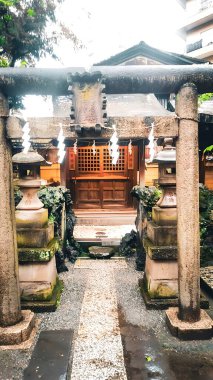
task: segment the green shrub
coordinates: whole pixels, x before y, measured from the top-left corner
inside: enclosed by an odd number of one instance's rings
[[[199,202],[200,222],[200,232],[201,244],[205,244],[205,241],[208,236],[210,228],[212,227],[211,212],[213,209],[213,191],[208,189],[208,188],[203,185],[200,185],[199,192]]]
[[[133,187],[130,193],[131,195],[137,199],[142,202],[144,208],[147,213],[152,211],[152,208],[157,202],[160,198],[162,193],[159,189],[153,186],[154,187],[141,187],[137,185]]]

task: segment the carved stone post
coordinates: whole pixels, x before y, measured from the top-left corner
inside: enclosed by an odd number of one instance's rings
[[[13,344],[20,343],[28,338],[29,334],[34,323],[33,313],[28,311],[23,313],[21,311],[20,300],[17,251],[14,200],[12,178],[12,166],[11,151],[6,139],[6,118],[8,114],[8,108],[7,101],[4,96],[0,93],[0,178],[0,344]],[[17,325],[17,329],[13,331],[14,325]],[[12,331],[9,326],[13,326]]]
[[[211,337],[211,320],[205,312],[200,310],[200,246],[199,223],[199,177],[198,154],[198,120],[197,89],[195,85],[190,82],[182,86],[177,96],[176,107],[176,113],[179,118],[179,134],[176,145],[176,170],[177,192],[177,230],[178,252],[178,274],[179,296],[179,311],[175,308],[170,308],[167,312],[167,321],[170,328],[173,333],[182,339],[186,339],[207,338]]]
[[[199,222],[199,176],[198,153],[198,122],[197,99],[197,88],[192,84],[187,84],[181,88],[177,96],[176,114],[180,117],[179,126],[179,135],[176,145],[177,161],[176,165],[177,175],[177,195],[178,217],[177,227],[178,237],[178,242],[179,290],[179,319],[190,322],[194,322],[200,319],[200,245]]]
[[[21,312],[19,287],[17,249],[16,236],[13,189],[12,184],[12,165],[11,152],[8,144],[6,140],[6,117],[8,113],[7,101],[1,93],[0,95],[0,169],[1,173],[0,178],[0,221],[1,219],[0,228],[0,326],[7,326],[12,325],[20,321],[22,317]]]

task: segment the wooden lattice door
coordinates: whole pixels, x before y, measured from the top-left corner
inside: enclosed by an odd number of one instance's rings
[[[95,155],[91,147],[79,147],[72,173],[72,182],[75,186],[75,207],[83,208],[100,207],[104,208],[118,206],[126,206],[128,199],[129,182],[128,171],[128,151],[126,146],[119,147],[119,158],[117,164],[113,165],[107,146],[98,146],[97,145]],[[70,159],[70,165],[73,165],[73,153]]]

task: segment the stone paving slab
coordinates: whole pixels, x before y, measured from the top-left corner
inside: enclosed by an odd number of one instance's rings
[[[71,376],[71,380],[103,380],[112,379],[127,380],[124,362],[122,344],[118,319],[117,302],[115,289],[113,272],[107,263],[104,271],[101,276],[97,270],[90,272],[83,301],[80,318],[78,333],[74,348],[74,355]],[[102,267],[99,260],[97,263]]]
[[[66,379],[67,372],[68,368],[69,358],[73,334],[72,330],[55,330],[51,331],[43,331],[41,332],[33,352],[29,365],[24,372],[24,380],[31,379],[29,380],[46,379],[57,380],[61,379]]]
[[[124,257],[123,259],[118,258],[120,259],[110,259],[106,261],[107,260],[102,260],[96,259],[98,260],[90,259],[86,260],[78,259],[77,260],[74,265],[74,269],[82,269],[101,270],[105,270],[107,264],[107,268],[116,269],[123,269],[127,268],[127,264]]]
[[[119,242],[126,233],[130,233],[132,229],[136,230],[135,225],[129,224],[130,225],[108,226],[97,226],[79,225],[75,225],[73,234],[75,239],[78,241],[96,241],[94,240],[103,241],[106,245],[108,240],[113,240],[119,243]]]

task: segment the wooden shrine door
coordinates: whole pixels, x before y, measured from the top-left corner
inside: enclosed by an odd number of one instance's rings
[[[93,154],[92,147],[79,147],[75,156],[73,148],[68,148],[69,165],[68,172],[68,178],[69,182],[68,186],[71,190],[74,201],[74,206],[77,208],[103,208],[124,207],[128,206],[129,193],[132,185],[132,179],[131,171],[133,173],[134,149],[132,155],[128,155],[128,151],[127,146],[123,146],[119,147],[120,154],[117,164],[113,166],[109,153],[108,146],[96,146],[96,154]]]

